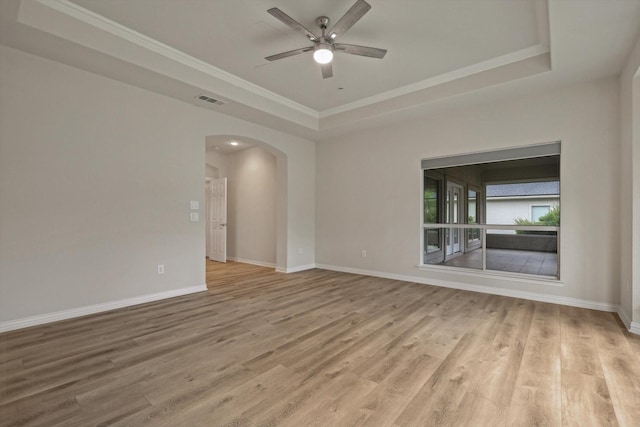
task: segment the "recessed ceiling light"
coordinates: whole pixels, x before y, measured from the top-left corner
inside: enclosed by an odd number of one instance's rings
[[[229,144],[233,146],[235,146],[239,145],[239,143],[235,141],[230,141]]]

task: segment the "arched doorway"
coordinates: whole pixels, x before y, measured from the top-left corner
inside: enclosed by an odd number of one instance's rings
[[[227,184],[227,247],[227,258],[231,260],[276,268],[286,266],[286,194],[287,190],[286,155],[262,141],[237,135],[212,135],[206,137],[205,148],[205,170],[206,178],[211,184],[217,179],[226,178]],[[209,253],[211,236],[207,235],[207,256]],[[209,194],[205,201],[209,204]],[[206,230],[209,235],[208,220]]]

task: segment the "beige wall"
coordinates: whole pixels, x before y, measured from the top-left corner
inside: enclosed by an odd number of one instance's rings
[[[228,257],[244,261],[276,266],[276,204],[277,182],[276,157],[259,147],[255,147],[227,155],[228,187],[228,220],[227,253]]]
[[[619,91],[617,77],[519,98],[455,110],[406,123],[378,128],[320,142],[317,147],[317,264],[347,269],[376,272],[435,283],[458,283],[483,287],[521,291],[541,295],[576,298],[610,306],[619,303],[619,171],[620,162],[619,139]],[[422,271],[416,268],[420,257],[421,159],[541,143],[562,140],[561,176],[562,212],[561,240],[562,244],[561,265],[562,287],[496,278],[475,277],[448,272]],[[363,249],[367,250],[367,258],[360,256]],[[593,208],[596,198],[598,209]]]
[[[200,214],[204,216],[205,139],[207,135],[232,134],[261,140],[283,154],[278,160],[278,180],[284,180],[284,192],[278,194],[279,228],[282,244],[277,247],[280,269],[294,269],[314,264],[315,143],[133,87],[90,73],[4,47],[0,48],[0,324],[25,318],[204,285],[205,221],[192,223],[188,220],[190,200],[200,200]],[[157,264],[165,264],[166,274],[157,275]]]
[[[217,176],[207,176],[211,178],[216,178],[223,177],[227,176],[227,171],[226,167],[227,161],[227,154],[221,153],[214,151],[206,151],[205,156],[205,160],[206,166],[216,169]]]

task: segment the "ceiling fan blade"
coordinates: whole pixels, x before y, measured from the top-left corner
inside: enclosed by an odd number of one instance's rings
[[[388,51],[385,49],[347,44],[334,43],[334,50],[344,52],[350,54],[375,58],[382,59]]]
[[[355,4],[342,16],[329,32],[329,39],[334,39],[338,36],[342,35],[367,13],[372,8],[365,0],[357,0]]]
[[[321,65],[321,68],[323,79],[329,78],[333,76],[332,64],[330,63],[326,64]]]
[[[282,11],[276,7],[273,8],[269,9],[268,8],[267,12],[288,26],[296,31],[303,33],[310,40],[315,42],[319,40],[319,38],[298,22]]]
[[[272,61],[281,59],[300,54],[311,51],[315,48],[312,46],[309,47],[307,47],[284,52],[266,57],[264,58],[268,61]]]

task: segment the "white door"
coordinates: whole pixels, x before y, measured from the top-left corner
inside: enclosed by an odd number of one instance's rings
[[[222,262],[226,262],[226,239],[227,229],[226,225],[227,215],[227,204],[226,200],[227,190],[227,178],[212,179],[209,189],[210,193],[209,202],[209,213],[208,228],[210,239],[210,247],[208,256],[212,260]]]
[[[458,224],[463,223],[462,218],[462,187],[450,183],[447,185],[446,206],[446,210],[447,222],[450,224]],[[447,249],[446,254],[450,255],[461,252],[462,229],[455,228],[453,229],[447,229],[446,242]]]

